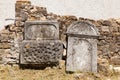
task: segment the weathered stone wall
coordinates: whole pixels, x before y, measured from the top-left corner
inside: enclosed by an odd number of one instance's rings
[[[100,29],[101,37],[99,41],[99,45],[98,43],[99,48],[97,49],[99,49],[99,53],[98,53],[100,56],[101,57],[109,59],[113,57],[114,56],[119,56],[120,58],[120,22],[116,20],[112,19],[108,21],[107,20],[103,21],[99,21],[100,26],[101,25]]]
[[[66,35],[64,35],[69,25],[73,23],[71,22],[78,21],[88,21],[94,24],[99,30],[101,36],[99,37],[98,46],[98,54],[99,58],[104,58],[109,60],[110,61],[112,57],[113,60],[115,56],[120,57],[120,20],[116,19],[103,20],[99,20],[97,21],[88,19],[80,18],[79,19],[74,16],[62,16],[51,13],[47,13],[47,12],[46,8],[42,7],[35,6],[31,5],[31,2],[27,1],[17,1],[16,3],[16,7],[15,9],[16,13],[16,17],[15,24],[12,24],[5,26],[5,30],[3,30],[0,34],[0,55],[1,55],[0,59],[1,63],[3,61],[7,61],[4,63],[9,63],[9,60],[13,62],[17,63],[19,58],[19,46],[18,42],[22,41],[23,39],[23,35],[24,31],[23,30],[25,21],[30,20],[58,20],[56,21],[60,22],[60,31],[59,29],[60,35],[59,34],[60,38],[63,42],[64,43],[66,43]],[[7,59],[8,61],[5,60]]]
[[[8,29],[4,29],[6,30],[2,30],[0,33],[0,56],[1,54],[0,58],[0,60],[1,58],[0,63],[5,63],[6,64],[12,61],[13,63],[15,61],[16,63],[15,59],[14,55],[16,55],[11,53],[11,52],[15,45],[16,46],[15,44],[14,46],[14,42],[16,37],[16,32],[13,32]],[[13,25],[8,25],[11,26]]]

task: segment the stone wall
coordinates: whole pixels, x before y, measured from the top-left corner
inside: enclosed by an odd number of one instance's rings
[[[98,42],[98,54],[99,58],[104,58],[109,60],[114,57],[116,56],[120,57],[120,20],[118,19],[101,20],[95,21],[93,20],[80,18],[80,20],[83,20],[88,21],[94,24],[98,29],[100,33],[100,36]]]
[[[61,40],[64,44],[65,46],[66,42],[66,35],[64,35],[64,34],[69,26],[72,22],[77,21],[87,21],[93,23],[99,30],[101,36],[99,37],[98,44],[98,55],[100,59],[103,58],[104,58],[110,61],[113,60],[114,62],[114,58],[119,57],[120,57],[120,20],[118,19],[100,20],[96,20],[98,21],[88,19],[80,18],[79,19],[74,16],[69,15],[65,16],[62,16],[51,13],[48,13],[45,7],[37,6],[33,6],[30,1],[17,1],[15,5],[16,17],[15,22],[16,23],[5,26],[5,29],[0,32],[0,62],[3,63],[10,63],[15,62],[13,63],[18,63],[19,59],[19,43],[17,42],[21,42],[23,39],[23,35],[24,31],[23,30],[25,21],[30,20],[30,21],[35,20],[58,20],[56,21],[60,22],[60,31],[59,29],[60,34],[60,36],[59,34]]]

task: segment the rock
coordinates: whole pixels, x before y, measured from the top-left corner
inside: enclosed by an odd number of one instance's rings
[[[20,23],[25,22],[28,18],[28,13],[24,11],[21,11],[20,15],[21,19],[22,22]]]
[[[44,16],[39,19],[43,21],[47,20],[45,16]]]
[[[103,74],[106,75],[112,75],[113,73],[113,69],[110,65],[107,59],[102,59],[98,58],[98,72]]]
[[[87,76],[83,73],[76,73],[75,75],[74,73],[74,78],[77,80],[85,79],[86,77]]]
[[[109,26],[101,26],[102,31],[105,32],[111,32],[109,30]]]
[[[30,21],[36,20],[36,17],[31,16],[27,19]]]
[[[111,21],[105,20],[102,22],[103,27],[104,26],[112,26],[112,25]]]
[[[63,56],[66,56],[67,54],[66,49],[64,49]]]
[[[37,11],[36,7],[32,7],[34,8],[30,10],[31,15],[32,14],[36,12],[37,12]]]
[[[114,67],[114,71],[120,73],[120,66],[116,66],[118,67]]]
[[[10,43],[0,43],[0,49],[10,49],[11,48]]]
[[[20,21],[16,21],[15,24],[15,26],[18,26],[16,28],[20,27],[24,27],[24,22]]]
[[[120,56],[116,56],[112,57],[110,61],[111,61],[112,64],[116,65],[120,65]]]
[[[120,23],[120,18],[115,20],[117,21],[116,22]]]
[[[62,69],[65,65],[65,60],[59,60],[59,69]]]

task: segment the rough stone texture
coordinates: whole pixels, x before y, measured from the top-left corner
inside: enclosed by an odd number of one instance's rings
[[[97,30],[94,25],[91,24],[87,22],[79,21],[80,22],[76,22],[71,25],[70,26],[67,31],[68,39],[67,55],[67,59],[66,68],[67,71],[74,71],[72,72],[76,71],[74,72],[78,71],[97,72],[97,40],[96,40],[99,34]]]
[[[26,40],[22,42],[21,45],[21,49],[20,60],[20,64],[40,64],[42,66],[53,64],[59,63],[59,61],[62,57],[63,49],[63,43],[62,45],[61,41],[57,40],[47,40],[37,41],[33,40],[31,41]]]
[[[119,58],[120,54],[119,56],[120,50],[120,44],[119,46],[120,41],[119,36],[120,38],[120,30],[119,32],[120,25],[120,20],[118,19],[101,20],[98,20],[98,21],[87,19],[82,18],[78,19],[81,21],[85,21],[93,23],[98,29],[100,33],[100,35],[98,43],[98,57],[102,59],[107,59],[111,64],[111,60],[110,59],[115,56],[118,56]]]
[[[6,64],[7,63],[8,55],[10,55],[11,43],[12,39],[13,41],[13,37],[12,33],[7,30],[2,30],[0,33],[0,63],[2,63]]]
[[[25,31],[24,29],[25,33],[24,39],[27,40],[38,40],[36,39],[45,40],[58,40],[59,38],[59,26],[58,22],[54,21],[29,21],[25,22]]]

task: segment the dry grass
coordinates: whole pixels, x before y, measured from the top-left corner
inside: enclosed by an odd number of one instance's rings
[[[120,75],[117,73],[113,73],[110,75],[106,76],[100,73],[95,74],[91,73],[80,73],[82,72],[76,73],[66,73],[65,71],[65,67],[64,67],[60,69],[56,67],[51,68],[47,68],[43,70],[26,69],[22,70],[21,68],[20,70],[18,66],[12,66],[12,67],[8,65],[0,65],[0,80],[120,80]]]

